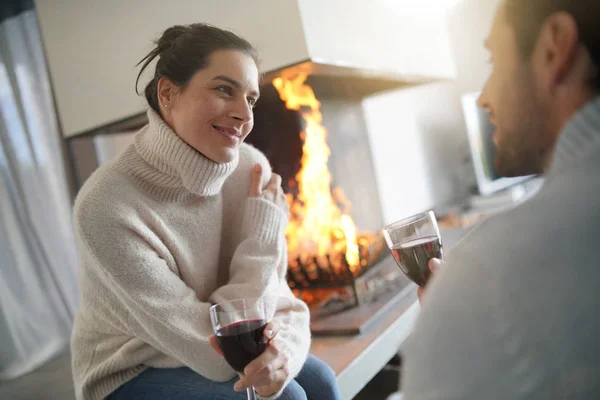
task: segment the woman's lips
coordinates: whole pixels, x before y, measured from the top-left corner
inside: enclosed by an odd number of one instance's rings
[[[236,144],[239,142],[241,135],[239,131],[234,128],[222,127],[223,126],[213,125],[211,126],[220,134],[230,142]]]

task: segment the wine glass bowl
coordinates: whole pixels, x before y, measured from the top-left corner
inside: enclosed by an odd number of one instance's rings
[[[420,286],[425,286],[431,274],[428,264],[432,258],[437,258],[442,259],[443,255],[443,249],[442,242],[436,218],[432,210],[406,218],[386,226],[383,230],[384,237],[393,257],[397,264],[407,277]]]
[[[218,343],[227,363],[241,376],[247,365],[262,354],[269,343],[264,335],[264,330],[270,318],[266,302],[261,299],[238,299],[215,304],[210,309],[211,322]],[[249,400],[255,400],[254,390],[251,386],[247,392]]]

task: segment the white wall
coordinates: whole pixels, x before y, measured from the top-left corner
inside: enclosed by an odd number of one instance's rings
[[[296,0],[213,0],[178,0],[174,1],[146,0],[35,0],[36,10],[38,16],[64,135],[69,136],[143,112],[146,107],[145,100],[135,94],[134,85],[139,69],[136,65],[153,47],[152,43],[167,27],[177,24],[187,24],[201,21],[234,31],[253,43],[261,51],[263,66],[267,70],[308,58],[301,21]],[[146,73],[140,81],[141,92],[150,76]],[[265,10],[285,18],[270,17]]]
[[[470,166],[463,163],[468,154],[468,145],[460,100],[461,94],[481,90],[489,71],[486,52],[483,43],[500,0],[465,0],[453,8],[449,15],[448,29],[458,74],[457,81],[399,90],[370,97],[363,102],[370,138],[385,224],[421,211],[457,201],[466,196],[470,185],[474,184],[474,176]]]

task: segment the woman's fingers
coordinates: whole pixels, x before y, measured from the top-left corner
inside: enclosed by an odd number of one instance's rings
[[[249,364],[248,364],[244,370],[244,375],[250,377],[256,374],[264,369],[267,365],[271,364],[274,360],[282,355],[279,343],[275,340],[272,340],[267,347],[263,353]]]
[[[266,193],[267,191],[270,195],[268,199],[274,202],[276,201],[279,190],[282,190],[281,187],[282,178],[277,174],[273,173],[270,181],[266,189]]]
[[[273,373],[273,374],[268,384],[264,385],[255,385],[255,391],[260,395],[264,397],[270,396],[280,391],[283,387],[288,378],[289,374],[287,367],[284,367]]]
[[[223,356],[223,353],[219,345],[215,335],[211,335],[209,338],[209,344],[213,350],[219,354],[219,355]]]
[[[276,322],[272,321],[266,325],[264,330],[263,333],[269,342],[277,335],[280,329],[280,325]]]
[[[240,381],[238,387],[244,389],[251,386],[263,386],[271,384],[273,381],[277,380],[277,373],[287,365],[287,357],[282,355],[274,358],[260,370],[250,375],[245,375]]]
[[[278,191],[281,190],[281,178],[278,174],[273,173],[269,182],[262,194],[265,199],[272,202],[277,203],[278,195]]]
[[[273,190],[275,192],[281,187],[282,179],[278,174],[273,173],[269,185]]]
[[[256,391],[263,396],[267,396],[280,390],[287,380],[289,373],[288,365],[289,361],[287,355],[283,350],[283,344],[276,337],[280,329],[280,325],[273,321],[266,325],[263,334],[269,340],[269,344],[263,353],[244,368],[244,376],[234,386],[235,391],[242,391],[251,386],[254,386]]]
[[[282,185],[282,178],[278,174],[272,173],[271,178],[263,191],[262,186],[262,167],[260,164],[256,164],[252,171],[252,176],[249,194],[250,197],[261,197],[273,203],[283,209],[288,215],[289,213],[287,203],[287,199],[281,185]]]
[[[260,164],[256,164],[252,170],[251,177],[251,181],[249,193],[249,197],[259,197],[262,193],[262,167]]]

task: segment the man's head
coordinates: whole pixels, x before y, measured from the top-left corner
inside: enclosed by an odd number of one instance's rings
[[[496,168],[503,176],[517,176],[543,173],[550,165],[553,151],[559,135],[565,124],[577,110],[599,93],[600,85],[600,31],[596,25],[600,19],[600,1],[580,0],[503,0],[496,15],[485,46],[490,50],[493,69],[479,100],[479,106],[489,111],[493,124],[497,127],[493,138],[497,146]]]

